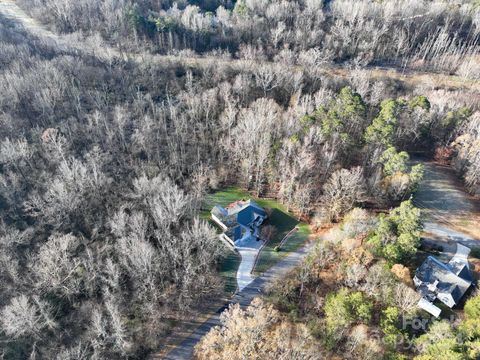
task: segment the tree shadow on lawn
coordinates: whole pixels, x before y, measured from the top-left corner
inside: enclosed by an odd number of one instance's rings
[[[241,256],[235,251],[228,249],[226,254],[220,261],[218,265],[218,269],[219,273],[225,281],[224,289],[227,294],[233,294],[237,289],[237,271],[239,267],[241,260]]]
[[[310,227],[306,224],[302,223],[289,214],[278,209],[272,209],[271,213],[266,224],[275,226],[277,231],[275,235],[266,245],[262,250],[259,256],[258,262],[255,268],[255,273],[260,274],[264,272],[274,265],[279,260],[285,256],[290,252],[294,251],[300,247],[307,239],[310,234]],[[275,249],[280,243],[283,238],[296,226],[299,227],[297,231],[291,234],[279,251],[275,251]]]
[[[274,208],[269,211],[269,216],[265,224],[274,226],[276,230],[275,236],[268,242],[267,246],[275,246],[279,244],[286,234],[294,228],[300,222],[292,216],[276,208]]]
[[[220,234],[223,231],[210,220],[210,210],[216,205],[225,206],[236,201],[252,199],[268,211],[268,217],[264,224],[274,226],[276,230],[274,237],[270,240],[259,255],[258,263],[255,270],[256,273],[262,273],[273,265],[281,258],[300,247],[305,241],[310,233],[308,225],[301,223],[291,214],[287,210],[283,205],[274,199],[266,198],[256,198],[243,189],[236,187],[229,187],[207,195],[203,203],[200,215],[202,219],[209,221]],[[239,254],[230,250],[220,262],[218,267],[220,273],[226,281],[226,291],[231,292],[235,290],[237,285],[236,280],[236,275],[241,259]],[[300,230],[291,235],[284,245],[282,251],[276,252],[274,249],[281,241],[295,226],[299,226]]]

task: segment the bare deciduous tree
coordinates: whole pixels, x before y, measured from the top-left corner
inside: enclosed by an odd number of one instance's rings
[[[76,248],[80,245],[80,241],[71,234],[63,235],[56,234],[51,236],[47,242],[42,245],[33,263],[33,267],[36,286],[45,291],[57,291],[66,296],[71,296],[79,292],[80,288],[81,279],[78,275],[80,272],[81,261],[75,255]]]
[[[29,298],[25,295],[21,295],[11,299],[10,304],[4,307],[1,312],[2,315],[1,320],[2,329],[9,335],[15,338],[26,336],[38,337],[43,329],[53,328],[56,325],[51,316],[51,308],[47,303],[37,297]]]
[[[322,196],[322,205],[326,210],[331,220],[338,221],[340,217],[348,211],[354,208],[357,203],[363,200],[365,193],[364,177],[362,168],[357,167],[349,170],[347,169],[336,170],[331,176],[323,188],[324,192]]]

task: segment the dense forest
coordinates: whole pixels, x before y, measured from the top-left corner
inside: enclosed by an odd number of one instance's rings
[[[421,152],[453,165],[473,196],[480,192],[480,97],[477,86],[480,75],[480,5],[478,1],[260,0],[141,0],[21,0],[17,3],[54,37],[48,38],[21,28],[0,15],[0,355],[4,359],[142,359],[162,345],[162,338],[172,329],[172,320],[187,315],[198,305],[222,294],[224,281],[218,273],[218,262],[230,251],[220,242],[214,229],[199,217],[205,193],[229,185],[237,185],[257,196],[272,196],[317,228],[349,219],[355,235],[369,233],[370,251],[387,264],[401,262],[418,243],[417,224],[406,230],[409,239],[400,246],[394,241],[402,234],[375,234],[377,223],[355,206],[393,210],[379,222],[393,222],[415,211],[407,201],[422,179],[423,167],[410,162],[412,152]],[[383,296],[368,289],[370,283],[386,277],[381,266],[373,267],[360,254],[352,275],[335,263],[344,251],[334,241],[325,254],[314,254],[308,271],[273,289],[268,299],[243,313],[271,330],[290,301],[302,304],[298,316],[307,326],[290,320],[281,326],[294,327],[305,347],[306,354],[285,352],[281,358],[315,358],[323,336],[322,351],[329,351],[346,338],[337,327],[329,328],[328,308],[336,308],[335,301],[362,301],[362,297]],[[347,287],[338,298],[334,291],[322,305],[305,300],[328,267],[333,267]],[[374,305],[383,312],[381,324],[388,321],[391,291],[409,292],[411,288],[389,277],[385,297],[361,309],[346,303],[351,318],[370,319]],[[315,306],[325,306],[327,326],[321,328],[303,317]],[[411,75],[405,81],[375,70],[375,66],[392,67]],[[458,86],[436,86],[435,78],[452,74]],[[237,358],[230,352],[213,355],[205,344],[203,359]],[[378,358],[379,350],[369,357],[352,345],[351,358]],[[431,73],[431,82],[416,81],[416,70]],[[379,244],[387,238],[392,242],[387,254]],[[267,339],[276,347],[281,335]],[[395,306],[407,312],[409,303]],[[233,309],[228,317],[245,310]]]
[[[354,359],[371,360],[375,359],[398,360],[461,360],[478,359],[480,355],[480,295],[471,296],[465,303],[463,318],[452,321],[447,318],[431,321],[425,313],[419,314],[417,304],[421,296],[412,289],[412,277],[408,268],[400,263],[407,263],[415,254],[418,243],[421,227],[420,212],[412,206],[411,201],[405,201],[398,207],[391,210],[388,215],[377,218],[363,209],[355,208],[345,216],[340,228],[311,252],[304,262],[286,277],[273,285],[265,298],[256,298],[246,310],[235,304],[221,315],[222,327],[213,328],[196,347],[197,358],[203,360],[241,358],[247,354],[250,359]]]
[[[478,3],[466,1],[453,2],[447,1],[341,1],[302,0],[294,1],[245,0],[156,1],[146,0],[137,2],[109,0],[105,1],[83,0],[72,3],[67,0],[32,0],[24,3],[31,13],[48,22],[59,31],[68,33],[81,31],[89,34],[99,32],[108,40],[127,46],[145,46],[164,53],[210,53],[215,56],[263,60],[268,59],[281,63],[313,66],[331,62],[353,61],[362,65],[383,64],[451,72],[476,78],[480,75],[478,65],[479,22],[478,15]]]

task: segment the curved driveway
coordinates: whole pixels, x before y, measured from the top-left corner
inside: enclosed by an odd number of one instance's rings
[[[449,218],[453,212],[472,212],[475,207],[455,183],[450,176],[445,177],[444,171],[433,165],[427,164],[426,179],[415,200],[415,204],[428,210],[435,216],[448,226]],[[297,265],[313,247],[314,243],[310,243],[287,256],[244,288],[229,303],[238,303],[242,306],[246,306],[274,280],[283,276]],[[75,49],[68,37],[60,36],[49,31],[32,19],[11,0],[0,0],[0,18],[7,19],[42,40],[55,42],[55,46],[70,51],[76,51],[83,50],[83,45]],[[387,77],[415,84],[422,81],[435,81],[439,87],[468,87],[472,89],[480,89],[480,83],[442,74],[415,72],[410,71],[405,74],[392,68],[372,68],[372,77]],[[185,360],[192,357],[195,344],[214,326],[219,324],[219,314],[228,307],[228,303],[222,307],[166,356],[166,359],[177,359]],[[243,67],[252,64],[243,60],[223,60],[204,58],[181,58],[170,56],[147,55],[153,61],[158,60],[177,61],[188,65],[209,66],[213,64]],[[340,77],[349,77],[349,70],[340,66],[330,65],[325,65],[318,69],[330,75]],[[125,56],[109,46],[103,50],[107,56]],[[128,59],[144,61],[143,54],[129,54]],[[300,69],[299,65],[291,68],[292,71]],[[439,224],[434,220],[431,224],[435,227]],[[462,241],[467,239],[460,236],[457,240]]]
[[[453,229],[448,218],[453,216],[473,214],[478,205],[464,192],[461,185],[451,169],[428,162],[424,162],[425,168],[425,178],[413,200],[416,206],[420,207],[427,218],[424,229],[435,236],[435,240],[425,238],[425,241],[439,241],[451,257],[457,250],[456,242],[462,243],[468,246],[480,245],[480,241]],[[228,303],[221,308],[167,355],[164,359],[173,360],[187,360],[193,356],[194,347],[199,341],[211,328],[220,324],[220,313],[227,308],[230,303],[238,303],[243,307],[248,306],[254,297],[262,293],[266,286],[274,280],[280,278],[300,263],[307,253],[314,247],[314,243],[309,243],[298,251],[289,255],[256,279],[242,290]]]
[[[298,265],[301,261],[313,248],[316,242],[312,241],[295,252],[291,253],[277,263],[267,271],[261,275],[234,296],[232,300],[217,310],[215,314],[208,319],[186,338],[163,359],[172,360],[186,360],[193,357],[194,347],[205,334],[213,327],[220,324],[220,314],[232,303],[238,303],[243,307],[248,306],[254,298],[263,292],[268,284],[272,283],[273,281],[286,275],[286,273]]]

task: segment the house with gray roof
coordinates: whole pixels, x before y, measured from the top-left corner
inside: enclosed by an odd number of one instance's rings
[[[254,237],[258,239],[259,237],[260,226],[267,217],[267,214],[262,207],[252,200],[243,200],[232,203],[224,208],[218,205],[216,205],[211,211],[211,217],[214,222],[217,223],[224,232],[222,235],[223,239],[227,241],[234,246],[237,242],[247,238]]]
[[[457,252],[449,262],[445,263],[432,256],[428,257],[416,271],[414,281],[417,291],[421,294],[422,299],[419,303],[420,307],[437,317],[440,315],[441,310],[432,303],[437,299],[446,305],[451,308],[458,304],[466,292],[472,286],[473,280],[467,259],[470,249],[460,244],[457,244]]]

